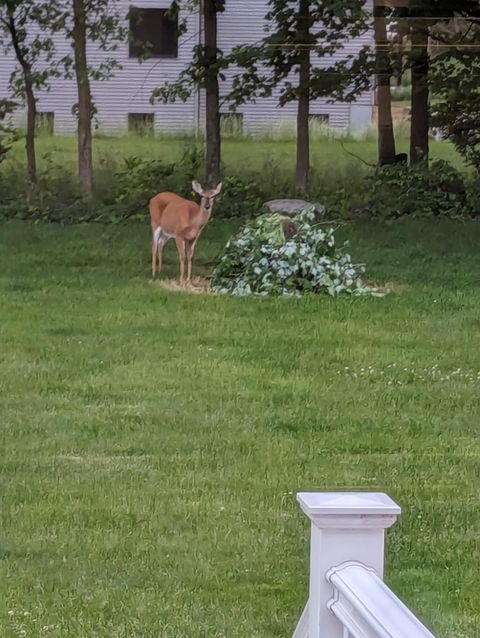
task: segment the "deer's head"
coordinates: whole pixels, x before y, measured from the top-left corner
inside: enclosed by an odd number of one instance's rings
[[[204,189],[197,181],[193,181],[192,186],[193,190],[201,197],[201,201],[200,205],[203,210],[208,213],[211,213],[215,197],[221,192],[222,184],[223,183],[219,183],[216,188],[212,189]]]

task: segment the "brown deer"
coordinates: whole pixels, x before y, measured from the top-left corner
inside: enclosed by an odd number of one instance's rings
[[[192,188],[201,198],[200,205],[170,192],[159,193],[150,200],[149,204],[152,232],[152,278],[156,276],[158,258],[158,272],[162,271],[162,258],[163,248],[169,239],[175,238],[180,264],[180,286],[191,281],[192,260],[196,244],[203,229],[211,217],[214,200],[221,190],[222,184],[213,189],[205,190],[198,182],[192,181]],[[187,258],[187,279],[185,283],[185,254]],[[186,241],[188,243],[186,252]]]

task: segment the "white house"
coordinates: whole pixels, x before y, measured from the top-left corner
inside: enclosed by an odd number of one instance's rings
[[[156,133],[185,133],[197,131],[202,128],[204,107],[201,92],[195,94],[184,103],[151,105],[150,98],[153,89],[175,79],[191,60],[193,47],[199,42],[202,27],[199,11],[187,14],[187,31],[177,39],[174,25],[165,14],[172,0],[116,0],[136,43],[147,41],[152,45],[151,56],[147,61],[139,61],[139,46],[127,41],[121,45],[115,56],[122,67],[111,80],[92,82],[92,91],[97,113],[97,122],[101,131],[108,134],[122,133],[142,122],[153,127]],[[226,0],[226,12],[219,15],[219,48],[226,52],[236,45],[260,40],[264,35],[264,17],[268,7],[268,0]],[[76,120],[71,108],[77,101],[75,80],[55,79],[50,82],[50,90],[38,93],[38,110],[42,119],[46,120],[57,134],[73,133],[76,129]],[[356,131],[367,128],[372,119],[373,95],[373,91],[362,94],[354,104],[338,103],[329,104],[326,100],[317,100],[311,103],[311,116],[328,122],[331,127]],[[278,107],[276,95],[241,106],[236,119],[245,133],[256,134],[276,128],[289,121],[293,122],[296,115],[296,103],[291,103],[282,108]],[[7,95],[9,76],[15,64],[12,54],[0,59],[0,95]],[[372,34],[367,32],[363,37],[345,44],[344,53],[353,53],[365,44],[371,42]],[[57,35],[56,48],[60,56],[71,53],[69,44]],[[91,47],[89,54],[90,65],[94,66],[103,60],[105,55]],[[227,71],[221,92],[225,93],[234,70]],[[131,9],[137,7],[144,18],[140,21],[134,19]],[[25,117],[24,111],[19,110],[14,117],[20,124]]]

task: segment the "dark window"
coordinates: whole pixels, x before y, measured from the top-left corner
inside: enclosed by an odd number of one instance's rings
[[[168,9],[151,9],[134,7],[130,7],[129,18],[129,56],[134,58],[145,57],[152,57],[156,58],[165,57],[177,58],[178,54],[178,18],[171,19],[168,14]]]
[[[309,118],[310,123],[317,124],[324,124],[328,125],[329,123],[329,114],[311,114],[310,113]]]
[[[135,134],[140,135],[153,135],[154,129],[154,114],[150,113],[128,113],[128,131]]]
[[[36,112],[36,130],[37,134],[54,135],[54,112]]]
[[[220,122],[222,135],[226,137],[231,137],[238,136],[243,134],[243,113],[221,113],[220,116]]]

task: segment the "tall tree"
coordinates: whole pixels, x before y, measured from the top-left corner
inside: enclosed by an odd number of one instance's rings
[[[393,51],[392,52],[393,56],[392,63],[393,73],[395,80],[396,87],[402,86],[402,82],[405,70],[406,49],[405,48],[406,40],[409,34],[408,21],[401,19],[394,19],[393,23],[390,25],[391,33],[393,34],[391,39]]]
[[[430,65],[429,46],[429,41],[434,40],[443,42],[448,45],[452,44],[451,36],[438,28],[439,24],[444,24],[456,16],[474,19],[480,17],[480,3],[476,0],[409,0],[409,20],[411,47],[410,61],[412,78],[411,120],[410,161],[414,164],[428,159],[429,149],[429,69]]]
[[[220,95],[219,80],[224,79],[223,72],[230,64],[230,58],[218,48],[218,14],[225,12],[225,0],[180,0],[172,3],[171,12],[177,14],[181,11],[201,11],[203,26],[203,37],[198,44],[193,47],[193,59],[186,69],[182,71],[174,82],[168,82],[154,90],[151,98],[152,102],[172,103],[178,100],[186,101],[195,90],[205,90],[206,120],[206,178],[208,182],[213,183],[218,181],[221,166]],[[185,29],[185,22],[183,19],[180,23],[180,33]]]
[[[295,178],[297,189],[305,191],[308,186],[310,157],[309,140],[309,114],[311,101],[321,97],[352,102],[358,94],[369,87],[372,61],[367,46],[356,55],[350,54],[336,61],[331,57],[342,50],[348,40],[359,36],[368,29],[368,15],[365,9],[365,0],[269,0],[269,10],[266,16],[267,34],[260,43],[237,48],[232,55],[241,69],[234,79],[232,92],[229,98],[235,107],[246,100],[273,95],[274,88],[279,90],[279,107],[297,101],[297,156]],[[313,64],[321,61],[325,64]]]
[[[202,2],[205,39],[204,51],[205,63],[206,127],[206,179],[208,183],[218,182],[220,172],[221,150],[219,78],[217,67],[219,52],[217,45],[217,14],[220,8],[224,11],[224,2],[220,4],[215,0],[205,0]]]
[[[432,108],[432,123],[441,129],[443,133],[455,146],[469,164],[480,174],[480,85],[478,81],[480,74],[480,61],[478,57],[478,47],[480,43],[480,25],[479,20],[455,19],[435,30],[432,34],[432,38],[441,37],[442,41],[432,47],[432,56],[430,68],[430,85],[435,97],[435,102]]]
[[[382,4],[375,2],[374,9],[375,62],[378,128],[378,162],[380,166],[394,163],[396,154],[391,103],[391,89],[392,67],[390,53],[390,46],[387,34],[387,20],[391,10]]]
[[[87,25],[85,4],[84,0],[73,0],[73,23],[72,34],[75,64],[75,70],[78,94],[78,158],[79,176],[86,193],[91,197],[93,190],[92,133],[91,129],[92,109],[92,100],[87,62]]]
[[[0,41],[6,54],[13,50],[18,66],[13,72],[10,78],[10,89],[13,99],[17,98],[26,103],[27,111],[27,124],[25,142],[27,161],[27,179],[32,186],[37,180],[35,141],[37,90],[48,86],[49,78],[58,74],[58,69],[53,60],[55,51],[52,38],[45,35],[40,28],[40,5],[33,0],[3,0],[0,4]],[[36,31],[33,35],[32,28]]]
[[[68,39],[73,50],[73,55],[68,55],[61,59],[64,75],[70,79],[75,74],[78,96],[78,101],[76,106],[78,139],[78,170],[80,179],[87,197],[91,197],[94,186],[92,152],[92,122],[94,107],[90,84],[90,80],[108,80],[119,66],[114,54],[120,43],[125,40],[126,30],[121,12],[121,0],[50,0],[43,5],[42,21],[43,27],[53,33],[61,33]],[[93,44],[106,55],[102,63],[95,67],[91,66],[88,59],[88,44]]]
[[[299,48],[299,58],[298,69],[299,75],[298,90],[297,135],[296,169],[295,180],[297,187],[306,192],[308,186],[310,151],[309,121],[310,99],[311,46],[310,37],[310,5],[309,0],[299,0],[298,36],[299,42],[304,43],[304,46]]]
[[[411,33],[411,47],[410,58],[412,91],[411,96],[411,122],[410,145],[410,164],[416,164],[428,160],[429,152],[429,91],[428,78],[429,66],[428,43],[429,36],[426,16],[421,16],[422,11],[413,6],[410,13],[412,19],[410,23]]]

